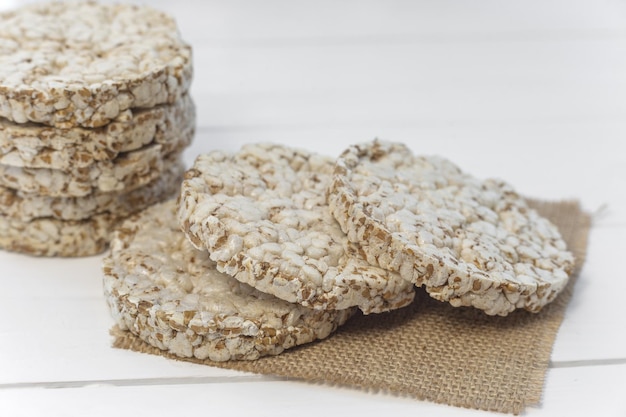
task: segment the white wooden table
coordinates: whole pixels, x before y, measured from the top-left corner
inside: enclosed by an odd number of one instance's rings
[[[253,1],[158,1],[146,2],[175,14],[184,37],[194,46],[195,76],[192,92],[198,107],[198,132],[193,146],[185,154],[189,165],[197,154],[218,148],[234,150],[244,143],[259,141],[281,142],[336,156],[348,144],[379,138],[407,143],[418,153],[443,155],[478,177],[496,176],[505,179],[526,195],[547,199],[579,199],[586,210],[595,213],[587,259],[554,346],[541,405],[527,409],[527,416],[626,416],[626,279],[624,265],[626,250],[626,1],[553,1],[451,0],[437,1]],[[402,414],[460,416],[490,414],[387,395],[222,370],[112,348],[108,331],[112,323],[101,292],[100,256],[81,259],[40,259],[0,251],[0,416],[227,415],[309,416],[349,414],[363,416]],[[2,9],[19,2],[0,1]]]

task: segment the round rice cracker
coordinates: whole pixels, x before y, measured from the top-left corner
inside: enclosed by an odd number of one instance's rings
[[[94,2],[52,2],[26,6],[0,14],[0,116],[17,123],[33,122],[64,128],[79,126],[91,128],[104,126],[128,108],[148,108],[165,103],[173,103],[188,91],[192,78],[192,48],[182,40],[173,17],[148,7],[124,4],[105,5]]]
[[[51,197],[30,193],[26,193],[0,186],[0,215],[6,216],[26,222],[40,218],[52,218],[62,220],[83,220],[104,212],[113,213],[118,216],[127,216],[162,200],[164,195],[169,196],[177,192],[182,181],[185,166],[177,160],[172,160],[166,167],[159,177],[140,187],[127,192],[103,192],[97,191],[83,197]]]
[[[149,344],[180,357],[191,357],[216,361],[239,360],[253,360],[266,355],[275,355],[295,346],[326,338],[352,315],[354,309],[329,311],[314,310],[290,303],[259,291],[225,274],[218,272],[207,251],[197,250],[180,230],[176,217],[176,203],[172,200],[149,208],[128,220],[114,233],[110,251],[103,261],[104,291],[113,316],[120,327],[133,333]]]
[[[350,244],[329,211],[325,195],[333,171],[334,161],[327,157],[274,144],[245,145],[239,152],[231,155],[218,151],[198,156],[193,167],[186,174],[181,189],[181,199],[178,217],[184,231],[197,248],[207,250],[219,270],[233,276],[240,281],[282,299],[316,309],[344,309],[357,306],[366,314],[393,310],[410,304],[414,297],[414,288],[396,274],[371,265],[364,259],[355,245]]]
[[[176,161],[176,166],[169,169],[166,175],[177,175],[176,181],[168,180],[163,188],[144,199],[136,200],[134,206],[127,206],[127,211],[97,213],[88,218],[80,220],[63,220],[51,217],[36,218],[26,221],[22,219],[0,214],[0,249],[36,256],[57,257],[82,257],[95,255],[105,251],[110,241],[114,228],[131,214],[143,209],[152,204],[174,197],[178,193],[184,165],[181,161]]]
[[[19,124],[0,118],[0,165],[30,168],[43,168],[66,171],[73,169],[90,167],[99,161],[111,161],[123,153],[139,149],[150,144],[161,144],[165,153],[172,152],[191,143],[195,131],[196,115],[194,102],[188,94],[172,104],[165,104],[146,109],[129,109],[124,111],[110,123],[102,127],[89,129],[78,127],[63,129],[33,123]]]
[[[83,220],[61,220],[50,218],[40,218],[27,221],[0,215],[0,249],[34,256],[57,257],[84,257],[98,254],[105,251],[109,241],[111,232],[121,218],[111,213],[102,213]]]
[[[177,159],[187,145],[190,138],[184,138],[180,142],[178,148],[173,151],[169,148],[157,143],[153,143],[136,150],[124,153],[110,161],[99,161],[87,167],[81,168],[73,168],[67,171],[43,168],[28,168],[0,165],[0,186],[9,188],[26,193],[32,193],[50,197],[84,197],[96,192],[127,192],[146,184],[159,177],[172,161]]]
[[[403,144],[375,141],[367,144],[351,146],[338,159],[328,198],[331,211],[351,241],[359,243],[369,262],[399,273],[402,277],[418,286],[424,286],[431,297],[458,306],[473,306],[491,315],[506,315],[518,307],[536,313],[564,288],[573,269],[574,260],[555,226],[539,215],[506,183],[493,179],[481,181],[466,174],[444,158],[416,156]]]

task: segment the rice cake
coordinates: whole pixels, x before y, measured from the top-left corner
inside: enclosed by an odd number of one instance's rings
[[[50,217],[38,218],[27,221],[4,215],[0,215],[0,248],[11,251],[37,256],[81,257],[98,254],[106,250],[114,229],[130,215],[146,207],[138,204],[133,210],[129,206],[129,212],[120,213],[108,212],[98,213],[88,218],[80,220],[62,220]],[[171,189],[163,189],[162,193],[150,203],[167,200],[178,193],[178,187]],[[178,167],[171,169],[182,171],[184,166],[181,160],[171,161]]]
[[[26,221],[46,217],[62,220],[82,220],[103,213],[112,213],[118,216],[126,216],[164,199],[163,196],[171,196],[177,192],[182,181],[184,170],[184,164],[177,162],[167,167],[158,178],[143,186],[125,193],[97,191],[83,197],[49,197],[30,193],[26,193],[0,186],[0,215]]]
[[[192,78],[192,48],[182,40],[173,17],[149,7],[124,4],[99,4],[95,2],[51,2],[31,5],[0,14],[0,116],[17,123],[33,122],[64,128],[79,126],[91,128],[104,126],[128,108],[151,107],[165,103],[173,103],[188,91]]]
[[[44,168],[68,171],[73,168],[85,168],[99,161],[111,161],[121,153],[136,150],[149,144],[161,144],[165,154],[190,144],[195,132],[196,115],[194,102],[188,94],[172,104],[166,104],[147,109],[129,109],[124,111],[110,123],[102,127],[90,129],[78,127],[64,129],[46,126],[33,123],[19,124],[0,119],[0,165],[33,168]]]
[[[342,309],[358,306],[365,314],[386,311],[406,306],[414,299],[413,287],[396,274],[368,264],[354,245],[350,244],[329,211],[325,195],[332,176],[334,161],[327,157],[278,145],[266,144],[245,145],[238,153],[230,155],[218,151],[198,156],[194,165],[186,174],[181,189],[179,220],[184,231],[197,248],[208,250],[219,271],[224,272],[249,285],[287,301],[318,309]]]
[[[176,217],[176,206],[173,200],[152,207],[126,221],[114,234],[109,254],[103,259],[104,291],[111,311],[118,325],[124,330],[128,330],[155,347],[181,357],[191,357],[216,361],[239,360],[253,360],[266,355],[275,355],[295,346],[325,338],[348,319],[354,310],[323,311],[308,309],[261,292],[217,270],[206,251],[196,250],[180,230]]]
[[[162,144],[151,144],[136,150],[121,154],[112,161],[99,161],[90,166],[83,168],[73,168],[69,171],[41,168],[26,168],[0,165],[0,186],[14,189],[27,193],[35,193],[43,196],[58,197],[82,197],[97,191],[108,192],[117,192],[130,191],[148,183],[159,177],[162,171],[169,165],[171,161],[176,159],[186,145],[184,140],[180,145],[182,149],[177,149],[172,153],[166,154]]]
[[[572,256],[554,225],[540,216],[505,182],[490,179],[482,181],[462,172],[458,167],[443,158],[415,156],[405,145],[375,141],[367,144],[351,146],[338,159],[334,177],[328,196],[331,211],[351,241],[359,243],[369,262],[399,273],[402,277],[418,286],[423,286],[433,298],[450,303],[454,306],[474,306],[491,315],[506,315],[519,307],[536,313],[565,287],[574,264]]]
[[[36,256],[80,257],[93,255],[103,252],[106,248],[109,241],[111,232],[118,222],[122,219],[112,213],[102,213],[85,220],[71,220],[67,221],[50,218],[38,218],[28,222],[0,215],[0,249]]]

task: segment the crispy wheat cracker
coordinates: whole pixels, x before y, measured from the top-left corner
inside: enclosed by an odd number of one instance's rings
[[[111,161],[124,152],[134,151],[150,144],[161,144],[165,154],[190,144],[195,132],[195,106],[190,96],[186,95],[172,104],[165,104],[145,109],[129,109],[124,111],[110,123],[102,127],[89,129],[78,127],[63,129],[31,123],[19,124],[0,118],[0,165],[30,168],[45,168],[66,171],[77,168],[85,168],[93,165],[99,161]]]
[[[177,224],[175,201],[171,200],[152,207],[129,219],[115,232],[110,251],[103,261],[104,291],[113,316],[120,327],[133,333],[149,344],[178,356],[217,361],[236,360],[253,360],[266,355],[276,355],[292,347],[327,337],[350,317],[353,310],[319,311],[293,304],[261,292],[225,274],[218,272],[207,251],[194,248]]]
[[[182,185],[179,218],[182,228],[197,248],[208,250],[218,269],[253,287],[288,301],[319,309],[342,309],[357,306],[365,313],[381,312],[402,307],[410,303],[415,295],[412,286],[397,275],[371,265],[364,260],[355,246],[350,244],[329,211],[325,196],[327,187],[332,177],[334,162],[331,158],[279,145],[259,144],[244,146],[239,152],[231,155],[218,151],[198,156],[194,165],[186,174]]]
[[[443,158],[416,156],[403,144],[375,141],[367,144],[351,146],[339,157],[328,196],[331,210],[350,240],[358,243],[369,262],[398,273],[407,280],[425,288],[433,298],[448,302],[455,306],[474,306],[491,315],[506,315],[518,307],[535,312],[553,299],[565,286],[574,264],[572,256],[554,225],[540,216],[506,183],[492,179],[481,181],[463,172],[456,166]]]
[[[166,103],[173,103],[188,91],[192,78],[192,58],[191,47],[181,39],[176,23],[172,17],[146,6],[123,4],[99,4],[95,2],[47,2],[23,7],[0,14],[0,116],[16,123],[34,122],[64,128],[79,126],[91,128],[104,126],[128,108],[147,108]]]

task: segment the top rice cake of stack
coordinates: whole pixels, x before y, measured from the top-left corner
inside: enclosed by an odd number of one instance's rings
[[[121,4],[73,3],[56,2],[29,6],[0,14],[0,248],[39,256],[87,256],[101,252],[106,248],[115,225],[131,214],[177,194],[184,170],[181,153],[192,141],[195,128],[195,106],[188,93],[192,78],[192,48],[182,40],[175,22],[170,16],[147,7]]]

